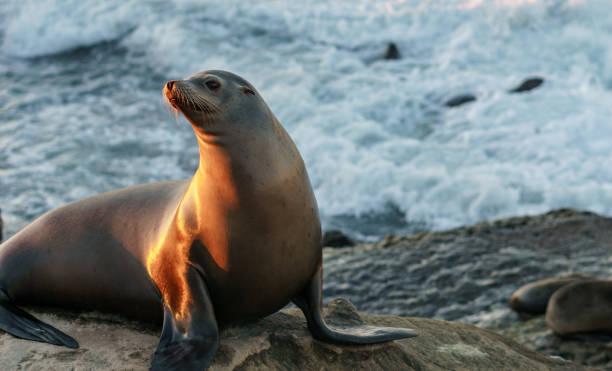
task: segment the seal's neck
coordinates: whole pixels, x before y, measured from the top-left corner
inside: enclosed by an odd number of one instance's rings
[[[282,126],[275,120],[265,128],[260,127],[254,130],[240,130],[236,128],[230,133],[222,133],[214,136],[210,135],[206,136],[198,135],[198,141],[200,156],[200,162],[195,179],[202,177],[208,180],[202,183],[204,187],[215,187],[214,192],[225,200],[230,203],[236,198],[244,199],[275,186],[286,178],[294,176],[296,171],[303,171],[303,162],[292,140]],[[210,194],[211,189],[198,189],[198,192]]]

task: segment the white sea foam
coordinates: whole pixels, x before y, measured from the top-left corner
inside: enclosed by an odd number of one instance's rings
[[[553,0],[361,1],[333,1],[312,0],[289,4],[281,1],[142,2],[125,4],[121,1],[88,4],[48,2],[15,6],[17,16],[6,25],[3,48],[5,54],[27,56],[47,54],[116,38],[128,51],[125,63],[135,63],[133,77],[137,82],[148,81],[152,71],[167,78],[181,78],[204,69],[220,68],[232,70],[253,82],[296,141],[304,156],[325,222],[333,226],[339,216],[364,217],[398,210],[405,215],[405,222],[437,230],[494,218],[543,212],[558,207],[574,207],[612,215],[612,145],[612,93],[612,20],[609,16],[612,6],[608,1]],[[160,179],[189,175],[194,163],[181,152],[181,141],[192,140],[187,130],[177,137],[177,127],[171,122],[144,136],[130,139],[154,146],[176,139],[150,161]],[[107,128],[104,136],[92,134],[89,139],[124,142],[130,131],[122,123],[135,120],[143,106],[161,105],[157,89],[136,96],[145,102],[127,104],[123,99],[110,97],[113,116],[83,113],[89,123]],[[100,152],[96,156],[108,156],[124,180],[96,182],[97,170],[85,171],[92,184],[84,184],[83,193],[101,191],[98,185],[148,180],[134,156]],[[507,91],[534,74],[546,78],[543,86],[524,94],[511,94]],[[445,100],[463,93],[475,94],[477,101],[452,109],[444,107]],[[379,61],[388,41],[396,42],[402,56],[401,60]],[[62,125],[74,107],[61,107],[50,125]],[[150,111],[146,123],[171,121],[161,110]],[[36,154],[12,158],[15,168],[31,163]],[[12,199],[4,199],[4,208],[11,212]],[[42,208],[56,206],[54,201],[42,201]],[[17,175],[4,181],[19,184]],[[359,234],[360,225],[347,225]],[[109,119],[121,126],[107,127]],[[28,121],[27,112],[16,119]]]
[[[7,22],[3,45],[3,52],[10,55],[21,57],[32,57],[63,52],[72,49],[96,44],[101,42],[115,40],[137,25],[137,15],[143,11],[135,1],[120,1],[108,2],[104,1],[72,0],[56,1],[52,0],[13,1],[6,15]]]

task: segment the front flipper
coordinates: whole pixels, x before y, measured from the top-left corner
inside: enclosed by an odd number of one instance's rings
[[[317,271],[311,280],[297,297],[292,300],[303,312],[306,318],[308,327],[314,338],[325,342],[351,344],[368,344],[377,343],[417,336],[417,332],[413,329],[369,326],[363,325],[335,328],[326,324],[322,314],[322,268],[320,265]]]
[[[151,370],[205,370],[212,361],[219,345],[219,332],[211,300],[203,278],[198,269],[190,264],[187,274],[187,282],[192,301],[188,311],[184,316],[172,312],[168,306],[164,303],[164,319],[162,332],[158,346],[151,362]]]

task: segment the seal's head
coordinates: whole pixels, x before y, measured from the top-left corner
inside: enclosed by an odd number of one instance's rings
[[[195,74],[183,80],[173,80],[166,83],[163,89],[163,95],[173,110],[181,112],[192,124],[198,134],[217,134],[231,128],[236,129],[238,125],[255,127],[270,121],[271,112],[254,87],[244,79],[230,72],[218,70],[210,70]]]

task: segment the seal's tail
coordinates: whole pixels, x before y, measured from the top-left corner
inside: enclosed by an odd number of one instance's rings
[[[35,341],[51,343],[51,344],[65,346],[71,348],[78,348],[78,343],[71,337],[65,334],[59,330],[51,326],[44,323],[16,306],[2,289],[0,289],[0,328],[16,337]]]

